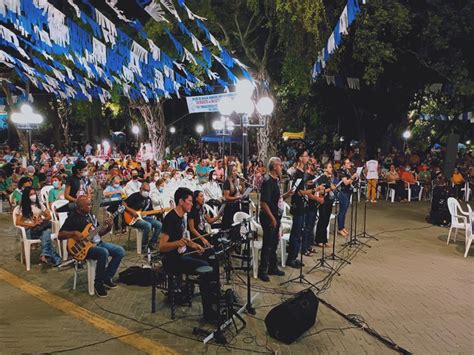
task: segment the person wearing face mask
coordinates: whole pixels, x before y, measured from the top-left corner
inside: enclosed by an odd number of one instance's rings
[[[192,168],[188,168],[186,171],[185,177],[183,181],[181,182],[180,186],[189,188],[189,189],[193,191],[197,189],[197,182],[195,179],[195,174],[193,169]]]
[[[31,165],[27,167],[27,175],[25,176],[29,177],[32,181],[32,187],[36,189],[39,189],[40,185],[38,176],[35,175],[36,169]]]
[[[107,211],[112,214],[116,211],[121,204],[122,200],[123,189],[121,185],[121,179],[119,176],[115,176],[112,180],[110,184],[104,189],[103,193],[103,197],[115,200],[111,202],[107,208]],[[116,234],[120,232],[119,223],[120,215],[117,215],[114,219],[114,229]],[[126,231],[126,226],[125,222],[122,217],[121,232],[123,235]]]
[[[25,228],[26,234],[28,239],[41,239],[41,254],[40,259],[41,263],[48,264],[50,258],[52,264],[58,267],[61,263],[61,258],[52,245],[51,238],[51,215],[44,205],[40,203],[36,191],[30,185],[24,188],[21,200],[20,206],[16,207],[13,214],[16,215],[16,225]]]
[[[139,180],[139,176],[137,171],[136,170],[132,170],[132,175],[131,173],[132,178],[125,186],[124,191],[126,195],[126,196],[130,196],[140,190],[142,184]]]
[[[86,194],[89,195],[90,191],[87,185],[87,181],[88,171],[86,162],[79,160],[72,168],[72,174],[66,181],[65,193],[64,194],[66,199],[71,202],[75,203],[78,196]]]
[[[153,204],[150,198],[150,183],[144,182],[141,186],[139,191],[132,194],[123,202],[127,212],[131,214],[135,218],[139,217],[139,211],[153,211]],[[138,219],[132,226],[143,231],[142,249],[148,247],[153,250],[158,240],[162,227],[162,223],[150,215]],[[152,233],[151,239],[149,241],[149,234]]]
[[[153,207],[155,209],[159,209],[163,208],[174,207],[170,202],[169,196],[165,192],[165,188],[166,180],[158,176],[160,175],[155,175],[156,180],[150,183],[150,197],[152,201]]]
[[[64,199],[64,195],[65,191],[64,187],[62,186],[61,179],[57,176],[53,176],[52,181],[53,189],[50,190],[48,196],[48,202],[50,206],[51,206],[53,202],[58,201],[56,200]]]
[[[412,173],[410,165],[407,165],[402,173],[400,178],[404,185],[403,198],[401,202],[407,202],[408,194],[408,190],[406,189],[411,189],[411,196],[418,196],[419,191],[420,187],[417,183],[416,176]]]
[[[203,191],[206,200],[208,205],[220,207],[221,206],[223,197],[222,190],[218,182],[218,175],[215,170],[211,170],[209,174],[209,178],[207,183],[203,185],[202,191]]]

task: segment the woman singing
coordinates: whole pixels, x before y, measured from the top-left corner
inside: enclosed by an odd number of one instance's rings
[[[352,189],[351,185],[357,176],[355,173],[351,175],[351,170],[352,164],[349,158],[346,158],[344,161],[343,167],[341,168],[339,177],[342,180],[341,189],[338,195],[340,206],[339,212],[337,217],[338,221],[338,234],[342,236],[346,237],[350,234],[345,228],[345,217],[349,206]]]
[[[223,194],[224,200],[226,204],[224,210],[222,225],[222,229],[226,229],[230,228],[233,222],[233,217],[235,213],[239,211],[239,207],[241,188],[239,185],[239,180],[237,177],[237,169],[235,165],[229,166],[229,172],[227,180],[224,183],[223,190]]]
[[[318,183],[323,184],[325,190],[324,203],[319,205],[319,217],[316,230],[316,234],[315,241],[318,246],[323,247],[323,246],[328,247],[330,246],[327,239],[327,229],[330,219],[332,207],[334,199],[334,195],[332,192],[336,186],[332,185],[333,171],[333,166],[331,162],[326,162],[323,166],[324,170],[324,174],[318,181]]]

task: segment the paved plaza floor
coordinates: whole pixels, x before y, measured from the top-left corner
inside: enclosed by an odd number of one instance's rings
[[[371,247],[347,248],[338,255],[351,260],[351,265],[334,262],[341,276],[328,277],[326,271],[315,271],[305,276],[323,289],[317,295],[340,313],[320,303],[315,326],[291,345],[286,345],[267,336],[263,320],[271,308],[305,287],[298,283],[278,286],[284,281],[297,275],[297,270],[286,267],[284,277],[273,276],[270,283],[253,280],[253,292],[259,293],[254,303],[257,313],[254,317],[246,316],[247,327],[239,332],[227,332],[228,346],[220,346],[212,344],[204,345],[192,333],[193,327],[200,325],[201,304],[199,298],[195,299],[192,307],[179,307],[176,321],[171,321],[168,306],[163,302],[164,296],[159,292],[157,313],[150,314],[150,288],[120,285],[104,299],[88,296],[86,271],[80,274],[78,288],[72,291],[73,269],[60,270],[38,265],[38,251],[33,252],[31,271],[27,271],[18,258],[20,246],[9,215],[0,215],[0,354],[31,353],[64,353],[79,354],[99,352],[103,354],[176,353],[259,353],[298,354],[336,353],[347,354],[388,354],[397,352],[385,346],[381,339],[388,339],[407,351],[417,354],[474,354],[474,270],[473,265],[474,250],[464,259],[464,231],[459,233],[457,242],[446,243],[448,229],[427,224],[428,202],[392,203],[382,202],[368,205],[367,231],[380,240],[364,240]],[[230,286],[244,299],[243,272],[236,272]],[[141,263],[142,259],[131,250],[127,253],[121,269]],[[340,314],[358,319],[373,331],[372,335],[349,322]],[[321,252],[311,258],[305,257],[305,273],[315,264]],[[126,245],[126,236],[114,237],[113,241]],[[360,232],[363,208],[360,204],[358,230]],[[336,251],[340,249],[343,239],[338,238]]]

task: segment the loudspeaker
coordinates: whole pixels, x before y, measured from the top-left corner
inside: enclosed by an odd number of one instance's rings
[[[319,301],[313,292],[309,288],[299,293],[292,298],[273,308],[268,314],[265,319],[267,330],[270,336],[286,344],[290,344],[315,324]]]

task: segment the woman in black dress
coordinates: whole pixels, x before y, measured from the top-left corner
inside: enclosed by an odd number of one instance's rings
[[[323,246],[328,247],[330,246],[327,239],[327,229],[330,219],[334,197],[333,191],[336,187],[332,184],[333,172],[333,167],[331,162],[326,162],[324,165],[324,175],[319,178],[318,184],[323,184],[325,190],[324,203],[319,205],[319,217],[317,225],[316,232],[315,241],[318,246],[323,247]]]
[[[240,197],[241,189],[240,182],[237,176],[237,169],[235,165],[231,165],[228,170],[228,176],[223,186],[223,197],[226,204],[224,210],[222,225],[222,229],[226,229],[230,228],[233,223],[233,218],[234,214],[240,210],[240,203],[241,195]]]

